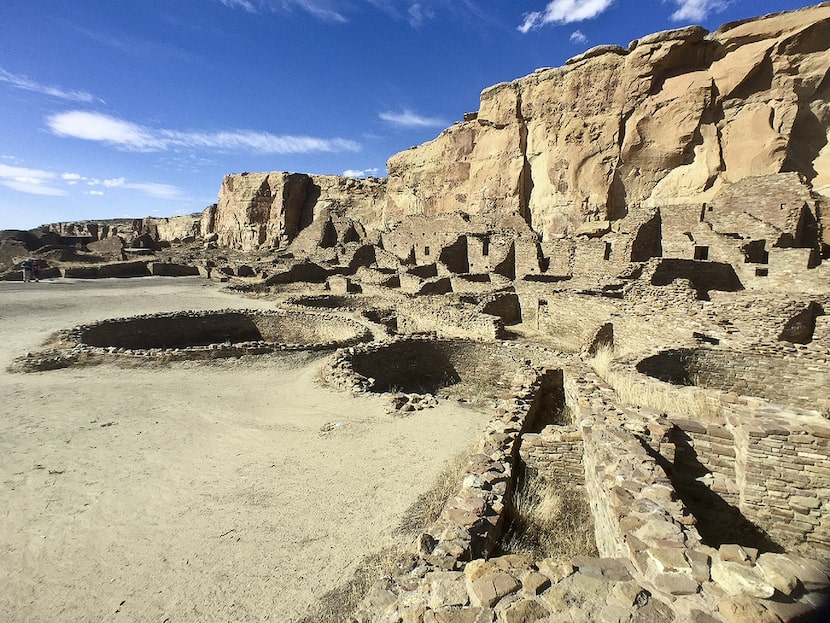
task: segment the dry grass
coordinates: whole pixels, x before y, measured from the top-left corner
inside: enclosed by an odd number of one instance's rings
[[[660,413],[685,415],[701,421],[719,421],[720,411],[717,401],[707,395],[705,391],[692,387],[681,388],[662,383],[640,380],[632,375],[616,370],[611,366],[614,356],[613,346],[603,345],[597,349],[595,356],[587,361],[602,379],[613,387],[620,401],[638,407],[642,407]]]
[[[396,533],[409,537],[414,537],[430,527],[439,517],[449,497],[455,494],[460,490],[462,481],[470,452],[468,449],[450,459],[436,478],[432,486],[415,501],[406,511]]]
[[[342,623],[351,622],[356,620],[353,615],[360,602],[375,582],[381,578],[394,575],[399,569],[399,562],[406,557],[406,548],[401,545],[396,545],[384,549],[365,557],[359,562],[353,575],[348,581],[324,594],[307,615],[297,621],[297,623]]]
[[[512,521],[504,547],[508,553],[527,554],[537,559],[548,558],[569,558],[582,555],[597,555],[592,515],[584,492],[581,488],[565,486],[534,473],[526,472],[524,480],[514,497],[512,508]]]

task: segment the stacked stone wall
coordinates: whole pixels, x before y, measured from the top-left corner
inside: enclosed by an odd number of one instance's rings
[[[674,467],[680,477],[692,478],[697,477],[711,490],[733,506],[737,506],[740,500],[736,472],[736,454],[735,443],[732,432],[724,427],[714,424],[706,424],[684,418],[672,418],[675,429],[670,433],[675,445]],[[707,471],[704,475],[699,473],[700,465]]]
[[[779,341],[775,346],[768,347],[760,346],[744,350],[709,348],[668,350],[643,360],[637,366],[638,370],[666,381],[682,384],[691,384],[741,395],[758,396],[777,403],[822,411],[830,407],[830,397],[825,390],[830,354],[816,351],[808,347]]]
[[[500,339],[504,334],[504,323],[499,317],[476,313],[473,308],[461,309],[447,305],[445,301],[435,301],[434,304],[418,301],[401,302],[397,308],[398,332],[402,334],[434,333],[442,337],[485,340]]]
[[[539,433],[528,433],[523,435],[520,453],[521,458],[525,465],[537,472],[543,474],[545,479],[567,487],[584,486],[585,478],[583,463],[583,444],[582,435],[576,426],[564,426],[548,425]]]
[[[740,508],[745,515],[782,544],[794,546],[808,554],[821,553],[824,560],[830,560],[830,461],[830,423],[818,417],[784,411],[766,405],[758,410],[734,409],[727,415],[727,423],[735,432],[736,448],[736,472],[740,494]]]

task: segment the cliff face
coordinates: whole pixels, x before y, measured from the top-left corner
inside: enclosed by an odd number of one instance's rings
[[[728,25],[709,35],[700,26],[659,33],[632,42],[628,49],[604,46],[571,59],[564,68],[544,69],[510,83],[500,84],[483,91],[479,110],[432,141],[396,155],[389,160],[387,219],[397,220],[412,214],[432,215],[456,211],[475,213],[485,210],[519,213],[544,240],[570,233],[584,221],[622,218],[631,208],[707,202],[741,179],[795,171],[816,191],[830,196],[830,2],[806,9]]]
[[[219,245],[249,250],[280,245],[292,240],[324,210],[337,214],[347,211],[354,218],[372,226],[381,218],[385,196],[385,180],[369,179],[363,180],[334,176],[320,176],[295,173],[272,172],[232,174],[225,177],[220,191],[218,204],[207,209],[202,215],[201,230],[203,235],[217,233]]]
[[[114,219],[98,221],[70,222],[62,222],[50,224],[44,227],[44,231],[66,238],[84,238],[94,241],[98,241],[117,236],[121,237],[128,243],[134,239],[143,235],[148,235],[155,241],[170,241],[198,236],[200,232],[198,215],[189,215],[165,218],[158,218],[148,217],[141,219]]]

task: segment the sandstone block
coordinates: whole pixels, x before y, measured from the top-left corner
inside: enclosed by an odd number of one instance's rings
[[[719,549],[718,559],[722,561],[727,562],[733,562],[750,566],[754,564],[759,551],[755,548],[745,547],[735,544],[723,544]]]
[[[488,621],[492,619],[492,614],[486,613],[484,609],[478,608],[465,608],[443,611],[427,611],[423,616],[423,623],[480,623],[483,621]]]
[[[521,588],[519,581],[511,575],[502,571],[495,571],[484,575],[473,581],[467,580],[467,588],[470,598],[470,602],[473,606],[482,607],[492,607],[499,601],[506,596],[516,592]]]
[[[575,572],[574,566],[568,561],[547,558],[540,561],[537,565],[539,571],[545,575],[555,584],[571,575]]]
[[[722,600],[718,605],[718,614],[728,623],[781,623],[781,619],[776,615],[768,610],[762,605],[756,601],[745,597],[741,597]]]
[[[429,598],[429,607],[433,609],[438,609],[444,607],[465,606],[469,604],[469,599],[466,588],[465,581],[465,575],[461,572],[433,572],[426,575],[424,580],[428,585],[430,589]]]
[[[551,583],[551,579],[547,576],[541,573],[533,571],[528,571],[520,576],[520,580],[522,585],[522,594],[529,596],[535,596],[550,587]]]
[[[501,613],[500,618],[505,623],[533,623],[541,620],[547,617],[550,613],[548,609],[537,600],[523,599],[510,605]]]
[[[767,582],[784,595],[789,595],[794,591],[798,584],[798,579],[794,572],[791,564],[785,555],[770,553],[763,553],[758,560],[757,565],[761,570]]]
[[[678,548],[664,548],[654,547],[647,551],[652,567],[659,573],[678,573],[685,572],[691,575],[691,567],[685,556],[685,550]]]
[[[751,597],[768,598],[774,594],[775,588],[767,582],[761,571],[754,567],[750,567],[734,562],[726,562],[716,559],[712,561],[711,572],[711,579],[729,595],[746,595]]]
[[[658,590],[662,591],[671,595],[691,595],[697,593],[700,589],[700,584],[690,575],[682,573],[660,573],[654,579],[654,583]]]

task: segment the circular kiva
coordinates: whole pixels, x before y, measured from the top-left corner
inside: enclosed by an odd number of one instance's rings
[[[80,348],[94,353],[181,359],[194,359],[269,353],[276,351],[323,350],[352,345],[370,338],[369,330],[358,323],[339,316],[289,311],[222,310],[157,314],[105,320],[73,328],[60,335],[60,340],[72,348]]]
[[[828,402],[824,386],[820,380],[825,372],[825,364],[822,356],[817,357],[805,351],[800,351],[798,345],[786,345],[780,343],[774,348],[723,349],[719,348],[685,348],[664,350],[642,359],[636,363],[636,371],[646,375],[676,385],[692,385],[703,388],[759,397],[779,404],[810,409],[827,406]]]
[[[368,343],[337,351],[324,366],[323,375],[330,384],[342,389],[356,392],[389,393],[435,394],[446,388],[460,384],[483,383],[491,387],[504,379],[510,379],[526,362],[527,352],[520,346],[509,346],[503,343],[489,343],[466,340],[449,340],[423,336],[408,336],[385,341]]]

